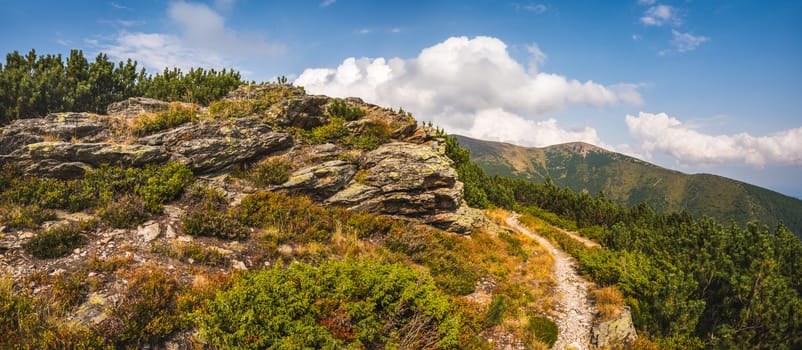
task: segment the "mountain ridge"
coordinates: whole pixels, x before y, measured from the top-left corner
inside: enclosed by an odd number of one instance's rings
[[[583,142],[574,142],[538,148],[520,146],[509,143],[479,140],[459,135],[455,135],[462,146],[471,151],[471,159],[475,161],[491,175],[504,175],[539,182],[551,178],[558,186],[571,188],[575,192],[587,192],[594,195],[600,192],[618,204],[632,206],[645,202],[658,211],[680,211],[686,208],[696,216],[710,216],[722,222],[735,222],[742,225],[754,220],[770,226],[784,224],[799,236],[802,232],[802,200],[768,189],[718,175],[705,173],[689,174],[655,165],[637,158],[614,152]]]

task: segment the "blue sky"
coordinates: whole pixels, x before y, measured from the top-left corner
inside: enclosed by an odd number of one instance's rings
[[[71,48],[83,49],[90,58],[102,50],[117,60],[132,57],[153,72],[167,66],[236,67],[248,80],[265,81],[284,74],[311,92],[339,96],[359,96],[369,102],[412,111],[418,120],[430,120],[450,132],[530,146],[539,146],[572,141],[585,141],[688,173],[713,173],[753,183],[802,198],[802,13],[801,1],[671,1],[649,0],[609,1],[290,1],[223,0],[195,1],[7,1],[0,15],[0,52],[35,50],[39,53],[68,53]]]

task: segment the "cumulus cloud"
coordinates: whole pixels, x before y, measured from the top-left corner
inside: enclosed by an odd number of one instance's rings
[[[689,33],[683,33],[676,30],[672,30],[673,38],[671,41],[672,46],[679,52],[682,53],[692,51],[697,49],[701,45],[709,40],[709,38],[704,36],[695,36]]]
[[[708,135],[693,129],[679,120],[664,113],[655,114],[642,112],[638,116],[626,115],[625,120],[631,134],[641,141],[641,148],[647,152],[661,152],[673,156],[679,163],[701,166],[707,166],[729,164],[744,164],[756,167],[762,167],[768,164],[777,165],[802,165],[802,127],[787,130],[766,136],[754,136],[747,133],[741,133],[733,135]]]
[[[682,22],[679,16],[677,9],[669,5],[661,5],[663,4],[654,6],[648,8],[640,19],[641,23],[648,26],[662,26],[667,24],[678,25]]]
[[[167,10],[168,17],[178,29],[178,33],[167,33],[119,32],[112,41],[100,45],[102,50],[116,59],[133,58],[149,68],[160,70],[166,67],[176,67],[184,69],[201,66],[215,68],[232,67],[235,63],[223,57],[234,57],[250,59],[266,58],[282,53],[284,48],[280,44],[269,42],[258,36],[238,32],[226,27],[224,17],[204,4],[197,4],[179,1],[170,4]],[[232,5],[234,1],[221,1],[222,4]]]
[[[511,57],[505,44],[499,39],[488,37],[453,37],[431,47],[423,49],[417,57],[410,59],[391,58],[347,58],[336,68],[306,69],[294,83],[304,86],[309,92],[341,97],[358,96],[370,102],[387,106],[400,107],[414,112],[419,119],[432,121],[450,132],[461,133],[472,136],[538,146],[573,141],[600,142],[594,129],[588,128],[572,131],[562,130],[555,120],[532,121],[549,113],[560,111],[569,106],[606,106],[622,102],[635,103],[641,101],[635,85],[606,86],[590,81],[583,82],[555,74],[539,72],[536,65],[546,57],[536,46],[530,46],[530,53],[533,57],[529,69]]]

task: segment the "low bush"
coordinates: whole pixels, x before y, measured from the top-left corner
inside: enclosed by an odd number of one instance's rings
[[[347,218],[347,214],[344,209],[336,208],[325,208],[316,204],[306,196],[293,196],[281,193],[267,192],[261,192],[249,196],[243,199],[238,211],[239,218],[242,223],[251,227],[274,228],[278,231],[277,243],[291,242],[306,243],[314,241],[321,242],[328,242],[339,223],[339,218]]]
[[[52,210],[40,208],[37,204],[29,205],[17,205],[11,204],[5,207],[0,207],[0,222],[12,229],[33,229],[37,228],[45,221],[50,220],[55,218],[55,214]]]
[[[345,101],[340,99],[335,99],[328,108],[328,112],[330,116],[341,118],[347,121],[353,121],[361,118],[365,116],[365,113],[360,107],[351,105]]]
[[[27,242],[23,244],[24,249],[30,254],[40,259],[57,258],[66,255],[76,248],[85,244],[85,239],[84,234],[91,229],[94,229],[94,222],[82,222],[80,223],[54,227],[38,234]]]
[[[259,110],[254,100],[220,100],[211,103],[208,108],[209,112],[213,117],[234,118],[238,118],[248,116],[258,112]]]
[[[281,184],[289,180],[290,175],[291,165],[288,161],[276,158],[268,158],[257,163],[248,171],[245,173],[245,177],[250,180],[255,184],[262,187]]]
[[[144,222],[148,217],[144,202],[139,196],[129,194],[127,195],[119,196],[105,207],[99,209],[98,216],[104,223],[114,228],[127,228],[134,227]]]
[[[227,263],[226,255],[218,250],[202,246],[198,244],[188,244],[177,247],[180,259],[187,261],[190,259],[197,263],[209,266],[223,266]]]
[[[185,315],[178,312],[177,301],[181,290],[177,279],[169,272],[150,263],[127,273],[122,277],[127,280],[128,284],[119,301],[112,306],[108,313],[108,317],[96,326],[97,332],[116,348],[139,348],[155,345],[160,343],[177,330],[188,328],[189,322]]]
[[[458,347],[461,319],[449,298],[439,293],[431,280],[410,268],[399,264],[384,264],[373,261],[338,261],[328,260],[318,267],[297,262],[285,269],[280,267],[245,274],[235,280],[231,289],[217,294],[197,316],[201,335],[213,346],[235,349],[288,348],[369,348],[433,349]]]
[[[187,194],[192,203],[183,219],[183,229],[186,234],[197,236],[215,237],[227,239],[237,239],[249,237],[249,230],[236,218],[234,214],[228,212],[226,200],[222,193],[216,190],[196,186]]]
[[[134,134],[142,136],[155,132],[164,130],[192,121],[197,120],[199,109],[195,106],[181,104],[183,103],[173,102],[166,111],[151,113],[144,113],[140,115],[135,119],[131,128]]]
[[[485,315],[484,323],[484,327],[489,328],[500,324],[504,317],[508,306],[504,295],[495,294],[492,300]]]
[[[530,314],[526,327],[525,327],[527,343],[533,343],[536,341],[546,343],[550,349],[554,344],[558,337],[558,328],[556,324],[548,318],[532,314]]]

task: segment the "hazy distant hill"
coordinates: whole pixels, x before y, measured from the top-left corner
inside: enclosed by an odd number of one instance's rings
[[[663,168],[626,155],[608,151],[586,143],[570,143],[540,148],[528,148],[505,143],[477,140],[462,136],[457,136],[461,145],[471,151],[471,158],[478,163],[490,174],[506,175],[541,182],[550,176],[558,185],[568,187],[576,191],[587,191],[594,195],[601,191],[608,197],[619,203],[631,206],[646,200],[656,210],[679,210],[684,207],[696,216],[707,215],[724,222],[734,220],[740,224],[756,219],[772,227],[782,222],[798,235],[802,235],[802,201],[770,190],[727,178],[709,174],[697,174],[691,175]]]

